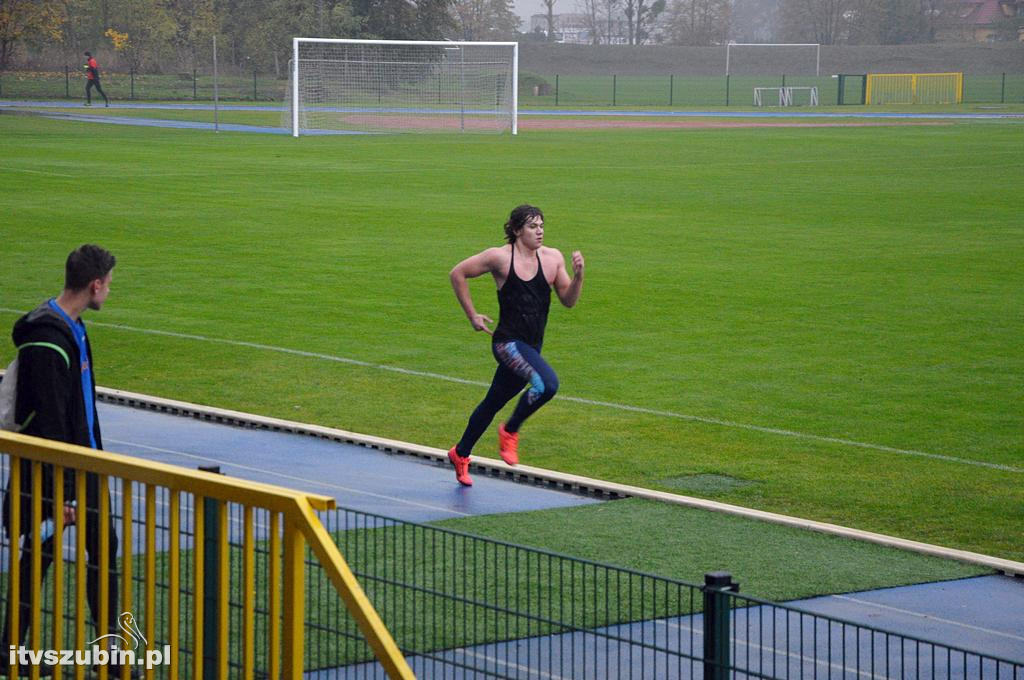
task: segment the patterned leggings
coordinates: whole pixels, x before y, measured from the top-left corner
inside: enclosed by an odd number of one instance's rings
[[[511,399],[528,385],[511,416],[505,425],[507,432],[517,432],[525,420],[553,397],[558,390],[559,384],[557,376],[550,366],[541,356],[539,350],[521,341],[507,341],[492,344],[492,351],[499,364],[486,396],[473,412],[456,450],[460,456],[469,456],[475,444],[487,429],[494,417]]]

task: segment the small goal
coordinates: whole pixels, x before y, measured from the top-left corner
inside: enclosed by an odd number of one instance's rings
[[[753,87],[753,105],[758,107],[767,106],[776,106],[780,107],[791,106],[819,106],[818,91],[817,86],[784,86],[782,87]]]
[[[871,73],[866,76],[865,100],[867,104],[875,105],[886,104],[961,104],[963,96],[963,72],[949,72],[947,73],[915,73],[887,74]]]
[[[436,131],[517,133],[518,43],[510,42],[403,41],[294,38],[285,118],[293,135],[338,132],[423,132]]]

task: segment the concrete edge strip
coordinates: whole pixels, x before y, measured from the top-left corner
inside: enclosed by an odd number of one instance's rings
[[[676,494],[627,485],[524,465],[513,468],[498,459],[474,456],[471,467],[491,475],[553,486],[588,494],[613,498],[637,497],[707,510],[864,541],[890,547],[986,567],[1009,575],[1024,576],[1024,563],[831,524]],[[447,452],[437,448],[315,425],[195,404],[98,386],[97,391],[102,401],[233,425],[299,434],[377,449],[384,452],[410,455],[447,463]]]

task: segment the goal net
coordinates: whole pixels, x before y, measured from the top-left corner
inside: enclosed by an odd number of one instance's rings
[[[865,99],[867,104],[938,104],[961,103],[963,91],[963,74],[959,72],[949,73],[886,74],[867,74]]]
[[[353,40],[294,38],[285,121],[294,136],[319,132],[395,132],[404,131],[517,132],[518,43],[484,42]]]

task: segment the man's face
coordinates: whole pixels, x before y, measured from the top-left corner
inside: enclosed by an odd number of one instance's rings
[[[543,218],[539,215],[528,219],[524,225],[520,230],[517,237],[520,243],[530,249],[537,249],[542,245],[544,226]]]
[[[90,283],[90,299],[88,305],[88,309],[100,310],[110,291],[110,286],[112,278],[112,272],[109,272],[103,279],[97,279]]]

